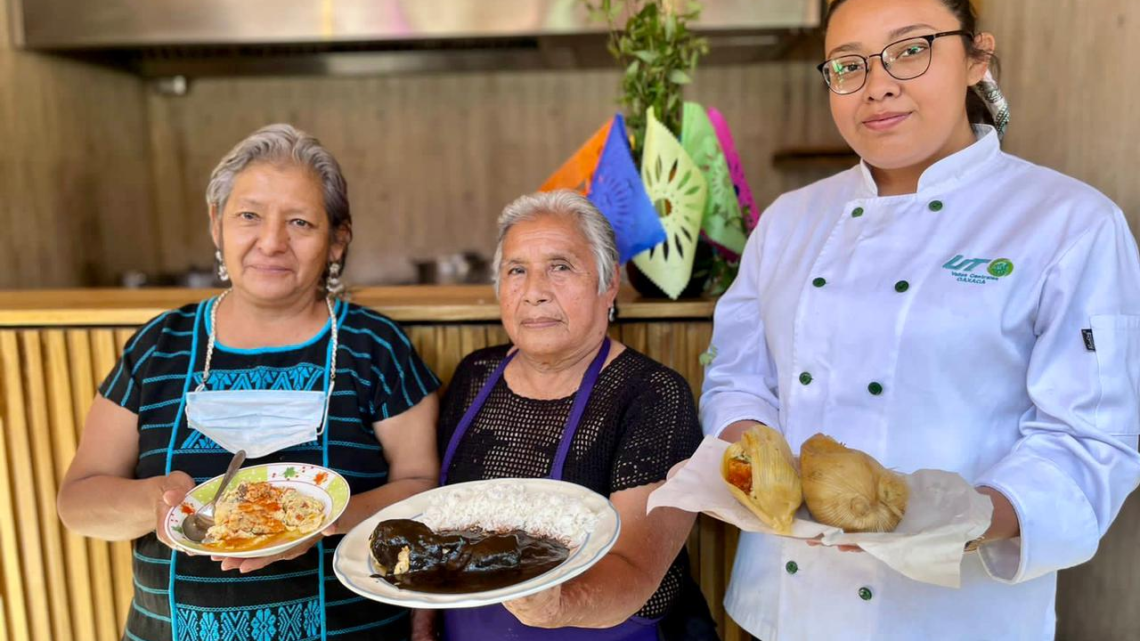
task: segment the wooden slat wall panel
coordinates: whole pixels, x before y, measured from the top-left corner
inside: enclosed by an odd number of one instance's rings
[[[496,324],[488,327],[487,330],[487,336],[488,346],[507,344],[511,342],[509,337],[501,325]]]
[[[31,448],[30,455],[34,476],[31,480],[36,490],[45,578],[45,592],[49,602],[53,639],[67,638],[71,633],[70,614],[67,605],[66,583],[60,525],[55,510],[56,478],[54,467],[53,447],[48,419],[48,388],[43,361],[42,333],[37,331],[22,332],[23,370],[26,382],[25,395]]]
[[[56,482],[58,486],[77,448],[77,436],[84,417],[76,412],[76,408],[83,408],[90,403],[90,395],[78,396],[79,388],[89,389],[90,356],[85,332],[66,332],[54,330],[45,333],[47,373],[49,377],[50,421],[54,444]],[[63,543],[73,638],[79,639],[95,638],[95,616],[91,600],[86,596],[92,586],[85,538],[63,529]],[[81,340],[72,340],[77,333]]]
[[[0,331],[0,427],[0,490],[0,570],[3,580],[0,640],[41,641],[117,641],[129,610],[133,588],[130,545],[85,539],[61,529],[53,504],[60,480],[75,452],[84,419],[98,384],[113,367],[132,330],[72,329]],[[699,354],[706,348],[711,330],[709,322],[633,322],[614,325],[612,336],[681,372],[699,390],[700,375]],[[715,520],[701,517],[692,533],[689,546],[695,573],[726,639],[745,639],[724,613],[721,603],[734,549],[734,533]],[[509,342],[505,333],[498,324],[407,324],[405,330],[427,364],[446,382],[463,356],[478,348]],[[18,484],[17,479],[35,480]]]
[[[85,330],[69,330],[67,334],[71,377],[74,438],[77,447],[80,438],[86,415],[95,393],[96,386],[94,382],[96,377],[90,333]],[[71,538],[79,540],[71,552],[76,563],[82,563],[82,567],[71,569],[73,590],[88,595],[97,575],[92,574],[93,562],[90,550],[98,543],[72,534]],[[95,611],[93,600],[88,596],[82,599],[84,611],[77,610],[76,619],[78,623],[76,630],[77,638],[99,638],[99,620]],[[101,582],[100,589],[106,588]]]
[[[425,361],[429,360],[426,350],[432,345],[433,329],[431,326],[418,326],[404,325],[403,329],[408,336],[417,352]]]
[[[15,331],[0,331],[0,414],[0,579],[2,583],[4,631],[12,639],[30,639],[28,614],[20,574],[20,558],[21,554],[14,515],[17,515],[9,450],[7,443],[8,436],[16,427],[13,416],[19,410],[17,397],[12,394],[14,383],[9,381],[12,372],[7,366],[8,358],[2,354],[16,346]]]
[[[435,326],[435,335],[437,346],[433,361],[434,365],[433,370],[439,375],[445,376],[449,379],[462,359],[467,353],[463,351],[462,328],[454,325]]]
[[[113,364],[128,332],[97,332],[95,337],[85,330],[5,331],[0,340],[4,368],[0,383],[4,396],[4,422],[22,428],[4,430],[3,475],[2,507],[6,515],[20,514],[20,518],[5,517],[3,522],[15,524],[0,530],[5,559],[5,616],[13,639],[40,639],[117,641],[125,621],[133,589],[130,564],[131,550],[129,543],[110,544],[86,539],[63,530],[55,511],[55,493],[75,450],[82,422],[93,396],[96,382]],[[92,360],[90,338],[96,339],[98,357]]]
[[[480,349],[490,346],[488,333],[485,327],[481,326],[460,326],[460,336],[461,346],[460,353],[464,356]],[[451,373],[442,370],[436,375],[445,375],[450,377]]]
[[[16,590],[20,590],[26,604],[27,638],[31,641],[49,641],[52,637],[49,602],[45,574],[43,546],[40,534],[40,511],[37,504],[30,441],[30,426],[28,421],[22,360],[24,356],[18,333],[5,331],[0,336],[0,357],[2,361],[7,429],[2,436],[6,439],[7,459],[9,468],[8,481],[14,500],[14,512],[2,518],[15,520],[18,557],[5,563],[6,573],[17,572]]]
[[[0,641],[8,641],[10,638],[8,630],[6,607],[6,600],[4,596],[4,592],[0,589]],[[0,565],[0,573],[2,573],[2,565]],[[4,427],[3,426],[2,422],[0,422],[0,428]]]
[[[111,543],[89,539],[88,544],[92,575],[99,583],[97,589],[92,590],[93,604],[96,614],[96,632],[98,641],[118,641],[121,633],[117,623],[122,617],[116,611],[113,566],[111,559]],[[92,352],[92,370],[90,375],[91,381],[102,381],[103,377],[116,365],[118,352],[114,330],[90,330],[89,335]]]
[[[648,348],[648,323],[623,323],[619,325],[622,333],[622,342],[629,347],[646,354]]]

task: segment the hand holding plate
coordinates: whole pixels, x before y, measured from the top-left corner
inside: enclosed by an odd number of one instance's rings
[[[314,537],[283,552],[263,557],[243,558],[212,556],[211,559],[215,561],[221,561],[221,570],[226,571],[236,569],[242,574],[262,569],[275,562],[294,559],[304,555],[321,539]],[[320,532],[323,538],[337,534],[337,524],[333,523]]]
[[[155,533],[160,541],[171,548],[177,549],[166,534],[164,524],[169,513],[180,505],[188,492],[194,487],[194,481],[189,475],[180,471],[174,471],[161,480],[159,498],[156,504],[156,528]]]
[[[543,628],[552,628],[563,627],[560,621],[561,613],[561,584],[525,597],[503,603],[504,607],[524,624],[532,627]]]

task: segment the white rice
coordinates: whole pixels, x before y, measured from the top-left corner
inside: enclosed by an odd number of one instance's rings
[[[600,516],[585,505],[563,494],[526,488],[521,486],[494,485],[481,488],[460,488],[434,495],[419,520],[435,531],[479,528],[488,531],[499,532],[520,529],[530,534],[557,539],[572,548],[579,546],[596,526]]]

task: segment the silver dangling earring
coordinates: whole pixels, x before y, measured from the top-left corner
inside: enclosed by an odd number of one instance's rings
[[[229,274],[224,262],[222,254],[220,250],[216,250],[215,255],[217,266],[217,277],[223,282],[228,282],[230,278]]]
[[[610,306],[608,314],[608,319],[611,323],[615,321],[616,315],[616,311],[615,306]]]
[[[343,292],[344,288],[344,283],[339,279],[341,268],[340,264],[336,262],[330,262],[328,266],[328,276],[326,282],[326,290],[330,295],[337,296]]]

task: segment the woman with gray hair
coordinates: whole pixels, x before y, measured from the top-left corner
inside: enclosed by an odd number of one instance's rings
[[[285,124],[262,128],[237,145],[213,171],[206,195],[220,278],[231,285],[221,295],[162,314],[145,325],[128,341],[120,361],[103,383],[87,417],[80,446],[61,486],[57,509],[67,527],[86,536],[110,540],[134,540],[134,598],[123,639],[152,641],[194,639],[297,641],[312,639],[406,639],[412,626],[408,611],[358,599],[332,578],[331,554],[340,538],[316,538],[271,557],[220,560],[176,552],[162,533],[164,518],[195,485],[222,473],[236,451],[247,450],[250,464],[283,463],[329,467],[347,478],[352,494],[346,511],[324,536],[345,532],[380,508],[435,485],[438,472],[435,439],[438,383],[397,324],[374,312],[340,299],[340,278],[352,233],[346,182],[334,157],[314,138]]]
[[[716,638],[702,598],[689,577],[683,547],[695,516],[668,508],[646,513],[647,496],[664,481],[669,468],[690,456],[702,439],[692,392],[682,376],[606,336],[619,287],[618,259],[613,230],[602,214],[586,199],[568,190],[524,196],[507,206],[500,218],[494,269],[503,325],[513,344],[476,351],[461,361],[442,406],[439,444],[443,449],[442,484],[494,478],[555,478],[577,483],[608,497],[621,514],[621,535],[611,552],[585,574],[558,587],[500,606],[448,611],[443,616],[443,637],[452,641],[496,639],[582,641],[656,641],[661,631],[669,638],[702,638],[684,619],[705,623],[704,636]],[[704,616],[685,617],[694,610]]]

